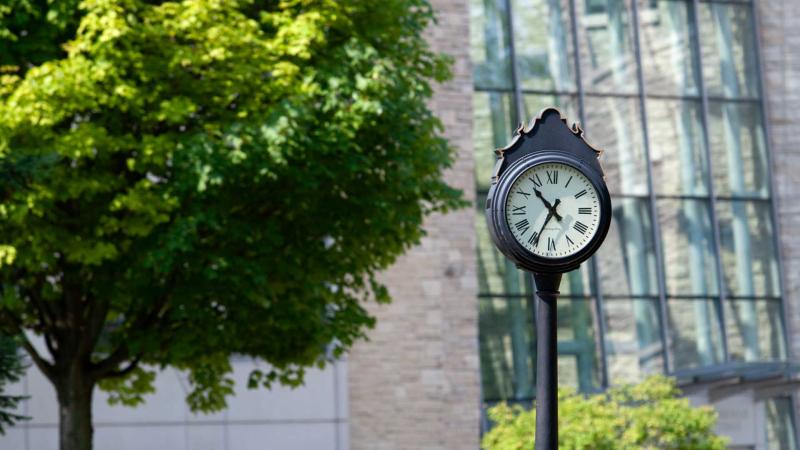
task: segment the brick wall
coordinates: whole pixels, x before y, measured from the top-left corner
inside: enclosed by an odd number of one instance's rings
[[[782,247],[784,291],[789,316],[787,321],[795,360],[800,356],[800,239],[797,234],[800,229],[800,131],[800,58],[800,36],[797,32],[800,27],[800,17],[796,0],[757,0],[765,94],[767,99],[767,118],[769,122],[771,151],[778,219],[781,231],[780,242]]]
[[[475,210],[468,208],[448,214],[429,217],[426,225],[427,235],[420,244],[405,255],[383,276],[394,299],[392,305],[370,306],[378,321],[376,328],[369,333],[370,341],[356,346],[348,357],[351,429],[351,449],[356,450],[412,450],[477,449],[479,445],[479,363],[477,339],[477,285],[474,224]],[[457,162],[447,174],[448,181],[465,192],[469,199],[474,198],[472,131],[472,84],[469,60],[469,13],[467,0],[433,0],[440,21],[428,32],[430,42],[436,50],[451,55],[455,60],[454,79],[437,88],[431,106],[446,127],[445,135],[459,150]]]

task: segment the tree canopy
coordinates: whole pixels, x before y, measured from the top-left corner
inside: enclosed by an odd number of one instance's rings
[[[447,60],[431,52],[421,34],[434,18],[426,0],[193,0],[175,1],[119,0],[11,0],[0,11],[0,165],[33,169],[11,172],[0,186],[0,322],[4,332],[41,335],[49,355],[24,342],[34,361],[56,387],[61,403],[81,403],[74,393],[89,390],[98,382],[121,402],[137,403],[154,377],[141,364],[179,367],[189,372],[193,390],[188,399],[194,410],[221,409],[231,390],[229,355],[235,353],[265,360],[272,369],[251,375],[251,385],[301,382],[304,367],[325,362],[326,349],[345,350],[373,324],[362,302],[389,299],[375,275],[421,237],[424,216],[460,205],[459,193],[441,180],[454,155],[426,103],[432,93],[431,83],[447,78]],[[92,385],[76,388],[78,372]]]

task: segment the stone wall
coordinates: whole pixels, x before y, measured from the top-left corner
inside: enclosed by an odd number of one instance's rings
[[[475,449],[479,447],[480,388],[479,383],[477,279],[475,249],[474,209],[467,208],[449,214],[430,217],[426,224],[427,235],[420,244],[401,258],[383,277],[393,297],[393,304],[369,307],[377,319],[377,327],[369,333],[370,341],[357,345],[349,355],[350,437],[352,450],[414,450]],[[447,174],[447,181],[463,190],[468,199],[474,199],[472,131],[472,84],[469,60],[469,13],[467,0],[433,0],[439,22],[428,31],[429,41],[436,50],[454,57],[454,79],[437,88],[431,106],[445,126],[445,135],[458,150],[457,162]]]
[[[797,0],[757,0],[757,5],[760,30],[762,64],[764,77],[763,81],[767,103],[767,117],[769,124],[771,152],[778,220],[781,232],[780,239],[783,263],[784,296],[789,314],[787,322],[794,360],[800,356],[800,234],[800,147],[800,57],[800,34],[796,33],[800,25]]]

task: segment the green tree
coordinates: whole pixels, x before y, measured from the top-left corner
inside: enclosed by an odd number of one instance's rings
[[[60,443],[63,450],[91,449],[91,399],[95,386],[111,391],[113,401],[136,405],[152,388],[153,366],[171,366],[188,371],[192,390],[187,400],[194,411],[222,409],[231,390],[229,355],[236,353],[262,359],[271,369],[250,374],[250,387],[302,383],[304,367],[323,364],[332,342],[334,357],[350,347],[374,322],[362,306],[365,301],[388,301],[388,293],[375,276],[421,236],[424,216],[461,205],[460,194],[440,179],[453,155],[426,103],[432,94],[430,83],[447,77],[447,61],[431,52],[421,35],[434,16],[427,0],[183,0],[87,0],[81,1],[13,0],[0,7],[0,66],[0,163],[33,167],[19,182],[0,185],[0,326],[7,333],[39,335],[47,352],[39,353],[31,341],[22,342],[35,364],[54,385],[60,406]]]
[[[24,373],[24,367],[18,353],[18,346],[13,338],[6,336],[0,336],[0,434],[5,434],[6,427],[12,426],[17,422],[21,420],[26,420],[27,418],[14,412],[17,408],[20,402],[27,397],[15,395],[9,395],[4,393],[8,384],[14,383],[19,381]]]
[[[673,379],[661,376],[654,376],[637,385],[628,385],[612,388],[607,392],[586,397],[570,389],[559,388],[559,449],[625,450],[726,450],[726,440],[714,434],[716,414],[710,406],[693,408],[687,399],[681,397]],[[488,450],[510,450],[533,449],[535,440],[535,410],[527,411],[518,406],[512,407],[502,404],[489,410],[489,416],[496,426],[483,437],[482,447]]]

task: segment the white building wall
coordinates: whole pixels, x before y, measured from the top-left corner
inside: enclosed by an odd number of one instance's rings
[[[167,369],[159,373],[155,383],[156,393],[146,397],[146,403],[135,408],[108,405],[106,393],[96,390],[93,406],[95,427],[94,450],[349,450],[346,362],[338,362],[323,370],[311,370],[307,373],[305,386],[295,389],[279,386],[269,391],[264,389],[250,390],[246,387],[249,370],[263,365],[248,359],[239,359],[232,362],[237,395],[229,399],[229,408],[219,413],[207,415],[191,413],[185,401],[189,389],[186,375],[174,369]],[[58,450],[58,418],[56,397],[52,387],[36,368],[31,368],[25,378],[7,392],[31,396],[19,410],[32,419],[8,430],[5,436],[0,436],[0,450]]]

